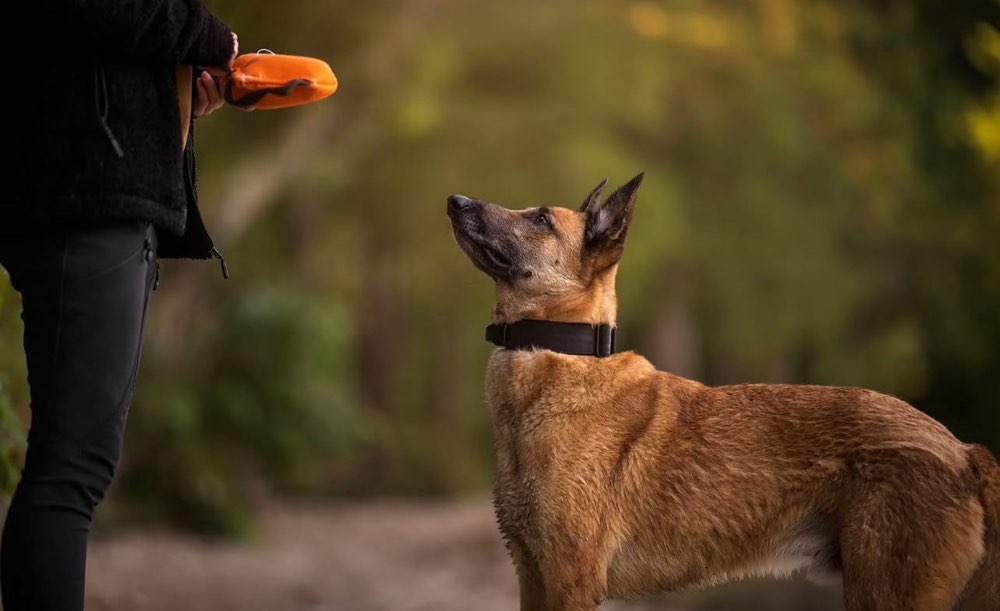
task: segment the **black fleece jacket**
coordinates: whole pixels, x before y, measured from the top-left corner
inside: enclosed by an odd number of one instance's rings
[[[212,245],[197,213],[193,153],[191,141],[183,151],[176,66],[225,67],[233,54],[232,31],[208,11],[199,0],[14,0],[3,27],[4,41],[23,41],[25,28],[48,43],[5,63],[6,74],[0,88],[0,119],[10,124],[0,145],[0,231],[25,227],[53,227],[110,220],[145,220],[153,222],[161,233],[161,255],[206,258],[212,254]]]

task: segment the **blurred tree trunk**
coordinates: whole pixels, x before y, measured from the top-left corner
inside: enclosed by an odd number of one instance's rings
[[[410,338],[401,325],[399,298],[385,247],[380,241],[380,235],[368,236],[364,249],[359,258],[364,266],[359,307],[356,318],[358,322],[358,369],[357,384],[362,406],[370,419],[373,435],[364,449],[360,459],[361,468],[355,472],[361,479],[355,484],[362,490],[379,489],[391,476],[389,469],[389,453],[393,443],[394,398],[397,391],[396,379],[397,367],[409,365],[400,362],[399,355]]]
[[[651,324],[651,338],[648,343],[650,360],[659,368],[677,375],[694,379],[702,379],[700,336],[690,306],[687,301],[671,300],[663,307],[659,309],[658,314]]]

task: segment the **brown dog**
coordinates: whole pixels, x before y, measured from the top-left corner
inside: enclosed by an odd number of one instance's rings
[[[616,317],[615,279],[642,174],[600,204],[601,183],[578,210],[545,207],[516,211],[457,195],[449,198],[448,211],[457,241],[476,266],[497,282],[492,340],[516,349],[497,349],[489,359],[485,388],[493,417],[498,475],[495,493],[496,515],[515,562],[520,584],[522,610],[594,610],[607,597],[629,597],[702,586],[751,575],[785,575],[800,570],[841,577],[848,611],[949,610],[960,602],[975,611],[1000,611],[1000,469],[986,448],[959,443],[942,425],[898,399],[864,389],[789,385],[746,385],[711,387],[658,370],[632,351],[602,357],[567,354],[591,337],[607,344],[597,325],[614,325]],[[549,342],[572,347],[564,350],[531,349]]]

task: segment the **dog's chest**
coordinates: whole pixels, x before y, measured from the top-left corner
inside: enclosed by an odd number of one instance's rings
[[[492,416],[497,475],[494,498],[498,522],[503,535],[510,540],[536,538],[545,509],[560,502],[566,490],[573,487],[565,482],[580,480],[578,457],[596,442],[591,434],[582,432],[584,424],[589,432],[595,428],[589,406],[606,404],[609,384],[594,383],[613,376],[601,373],[614,361],[568,357],[545,351],[497,351],[491,358],[487,369],[486,393]]]
[[[504,356],[492,358],[487,376],[486,390],[492,416],[496,471],[494,503],[500,531],[509,542],[521,544],[532,537],[535,530],[533,520],[537,518],[538,499],[546,465],[543,419],[537,414],[544,409],[544,381],[537,378],[531,366],[534,361],[523,354],[513,355],[517,362],[513,363]]]
[[[508,403],[491,405],[493,413],[496,478],[494,493],[494,504],[500,530],[506,539],[515,542],[531,537],[534,530],[532,522],[537,510],[541,471],[544,467],[542,458],[538,454],[537,443],[533,443],[530,434],[525,435],[522,420],[518,417],[521,407]]]
[[[532,519],[535,514],[536,504],[536,496],[535,481],[530,472],[523,468],[523,460],[509,449],[498,446],[496,451],[497,463],[497,473],[494,491],[494,506],[500,531],[508,541],[517,542],[531,535],[533,531]]]

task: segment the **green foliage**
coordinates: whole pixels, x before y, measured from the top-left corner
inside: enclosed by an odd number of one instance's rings
[[[165,376],[145,377],[135,404],[127,445],[130,466],[121,482],[134,514],[165,517],[207,532],[245,531],[250,524],[246,503],[254,497],[254,484],[285,491],[309,491],[330,478],[325,469],[346,456],[363,437],[364,430],[349,389],[351,325],[343,306],[335,299],[322,299],[277,286],[245,286],[230,294],[225,316],[195,341],[195,359]]]
[[[21,342],[4,340],[0,345],[0,403],[0,498],[11,493],[18,481],[26,444],[26,436],[16,408],[10,383],[10,379],[20,374],[22,368],[11,362],[18,358],[17,352]],[[0,272],[0,337],[19,338],[14,319],[17,308],[13,290],[4,284],[5,275]]]
[[[19,465],[23,457],[24,440],[21,430],[21,426],[4,385],[0,382],[0,495],[11,493],[18,480],[19,474]]]

